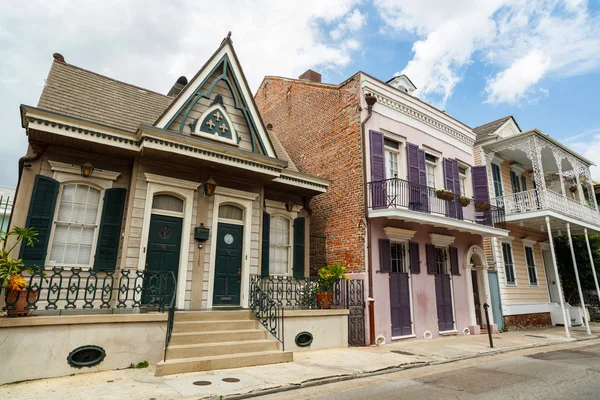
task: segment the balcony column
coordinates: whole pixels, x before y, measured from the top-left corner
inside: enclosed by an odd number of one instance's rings
[[[589,257],[595,285],[598,297],[600,300],[600,289],[593,259],[593,257],[589,241],[587,229],[585,227],[584,232]]]
[[[554,271],[556,278],[556,282],[559,300],[563,318],[563,323],[565,331],[565,337],[570,339],[569,327],[569,323],[570,319],[567,318],[561,284],[558,271],[554,246],[550,221],[550,217],[545,217],[547,228],[549,242],[553,264]]]
[[[528,142],[525,147],[529,159],[531,160],[533,169],[534,177],[537,189],[539,194],[538,197],[539,205],[542,209],[546,208],[546,186],[542,162],[541,153],[541,146],[537,143],[539,139],[534,136],[528,139]]]
[[[583,205],[585,205],[585,199],[582,186],[579,177],[579,172],[578,174],[579,169],[578,167],[575,171],[575,174],[576,182],[578,190],[579,198],[579,202]]]
[[[570,223],[567,223],[566,225],[568,236],[570,249],[572,257],[573,265],[575,273],[576,281],[578,289],[580,301],[583,312],[583,317],[586,328],[587,335],[591,335],[590,327],[589,326],[589,322],[587,318],[587,313],[582,292],[575,255],[572,240],[570,228]]]

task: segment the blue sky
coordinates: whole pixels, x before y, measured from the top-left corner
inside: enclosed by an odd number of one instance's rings
[[[600,164],[600,118],[597,95],[600,90],[600,4],[581,0],[322,0],[307,5],[305,1],[229,0],[208,3],[189,0],[72,1],[68,0],[19,2],[0,0],[0,120],[2,124],[0,154],[5,166],[0,169],[0,186],[16,186],[17,159],[26,152],[27,139],[19,121],[19,104],[36,105],[55,52],[62,53],[67,62],[138,86],[165,93],[180,75],[192,76],[219,45],[229,30],[253,91],[265,75],[296,77],[308,68],[320,71],[325,82],[339,83],[360,69],[385,81],[398,73],[406,73],[418,88],[417,95],[473,127],[510,114],[514,115],[522,129],[539,128]],[[593,169],[594,176],[600,180],[599,169]]]

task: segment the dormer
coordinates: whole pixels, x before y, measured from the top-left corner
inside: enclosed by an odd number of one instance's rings
[[[417,89],[415,85],[412,82],[405,74],[403,74],[394,77],[386,82],[389,85],[406,93],[411,94]]]

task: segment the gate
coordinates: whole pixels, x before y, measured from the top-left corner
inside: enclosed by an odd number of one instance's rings
[[[364,279],[354,278],[350,280],[342,280],[335,288],[334,294],[336,298],[334,298],[334,304],[349,310],[348,321],[348,341],[350,346],[365,346],[365,320]]]

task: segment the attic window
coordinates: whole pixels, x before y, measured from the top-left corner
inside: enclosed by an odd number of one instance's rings
[[[209,138],[231,144],[238,145],[240,140],[233,124],[229,117],[225,107],[221,104],[223,99],[217,96],[211,107],[198,119],[191,124],[192,134]]]

